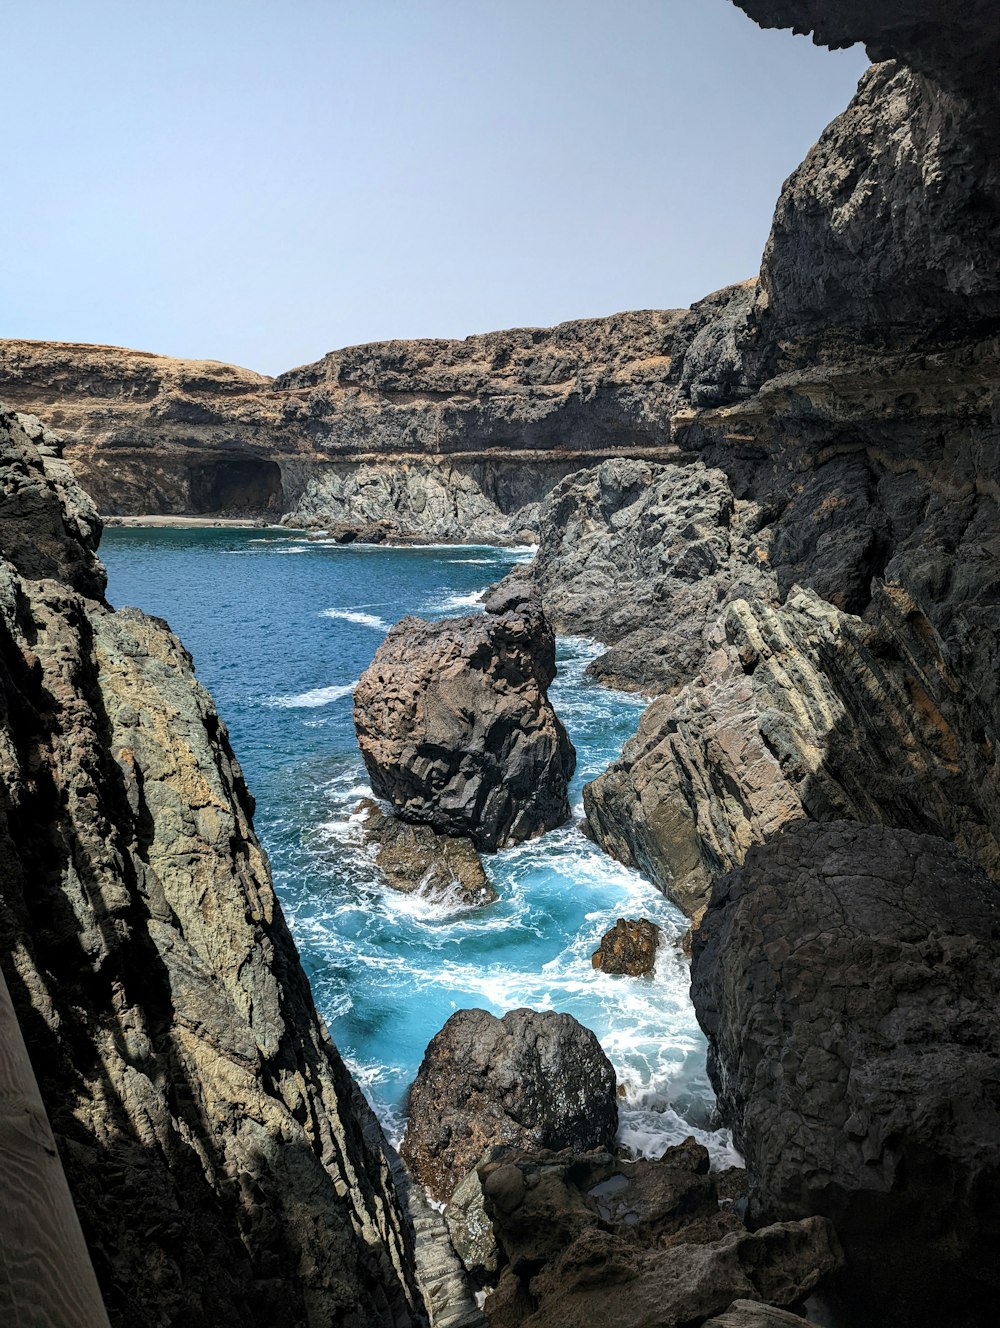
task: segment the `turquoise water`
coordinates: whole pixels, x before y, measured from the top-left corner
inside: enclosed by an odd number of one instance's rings
[[[652,1156],[693,1132],[724,1161],[729,1155],[728,1135],[710,1129],[714,1101],[705,1073],[705,1046],[688,1001],[688,971],[676,942],[687,926],[682,916],[644,878],[608,858],[572,824],[485,860],[501,899],[485,909],[447,908],[383,888],[359,842],[358,799],[370,794],[351,721],[351,690],[392,623],[409,612],[430,618],[474,611],[481,590],[531,555],[529,550],[435,546],[399,549],[310,542],[276,531],[111,528],[100,548],[109,572],[109,600],[118,607],[130,604],[167,619],[194,656],[199,675],[214,696],[257,802],[256,827],[271,857],[276,887],[331,1034],[374,1105],[391,1139],[402,1136],[404,1095],[430,1039],[457,1008],[479,1006],[498,1014],[521,1005],[567,1011],[596,1032],[624,1084],[621,1141]],[[571,799],[578,820],[582,784],[604,768],[636,729],[643,701],[596,686],[583,673],[598,649],[582,639],[562,638],[551,696],[579,752]],[[616,978],[593,972],[589,958],[603,932],[621,915],[651,917],[665,932],[653,981]]]

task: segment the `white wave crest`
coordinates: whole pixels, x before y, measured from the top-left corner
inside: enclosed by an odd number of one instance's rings
[[[265,703],[271,707],[284,708],[316,708],[330,704],[353,692],[357,684],[356,680],[347,684],[311,689],[301,693],[288,696],[270,696]]]
[[[340,620],[373,628],[384,632],[389,630],[389,625],[382,619],[376,615],[356,610],[329,608],[321,611],[320,616],[331,619]]]

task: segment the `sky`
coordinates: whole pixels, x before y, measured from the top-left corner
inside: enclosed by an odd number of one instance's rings
[[[0,336],[116,344],[178,356],[224,360],[271,374],[315,359],[334,347],[390,338],[455,337],[511,326],[540,326],[632,308],[682,307],[730,282],[755,275],[781,184],[849,99],[867,62],[862,48],[832,54],[786,32],[762,32],[727,0],[171,0],[5,0],[0,94],[6,175],[0,234],[8,267],[0,291]]]

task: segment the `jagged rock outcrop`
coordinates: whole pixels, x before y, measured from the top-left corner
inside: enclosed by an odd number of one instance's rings
[[[492,1328],[565,1328],[584,1323],[607,1323],[630,1328],[656,1323],[664,1328],[692,1328],[727,1310],[740,1298],[787,1306],[801,1301],[842,1259],[831,1223],[815,1218],[765,1227],[751,1234],[731,1212],[721,1211],[706,1151],[690,1139],[657,1161],[623,1162],[606,1153],[517,1152],[480,1168],[485,1204],[507,1263],[497,1288],[484,1307]]]
[[[253,803],[216,710],[194,676],[190,658],[165,624],[131,609],[113,613],[102,600],[103,570],[94,555],[101,523],[42,428],[5,410],[0,415],[0,683],[0,958],[111,1319],[120,1328],[180,1321],[204,1327],[421,1323],[424,1318],[412,1277],[412,1247],[378,1126],[325,1032],[272,888],[267,863],[252,826]]]
[[[655,966],[656,954],[659,943],[660,929],[648,919],[634,920],[619,918],[611,929],[602,936],[599,948],[592,956],[592,966],[608,974],[622,974],[630,976],[641,976],[650,974]]]
[[[541,542],[528,574],[555,629],[589,635],[613,647],[590,670],[613,684],[654,691],[666,690],[687,680],[697,669],[705,653],[704,634],[728,596],[764,593],[773,585],[764,554],[754,542],[751,515],[737,512],[730,486],[722,472],[697,465],[685,467],[618,458],[565,478],[543,503],[540,516]],[[513,576],[523,580],[525,572],[520,568]]]
[[[967,704],[932,645],[924,658],[908,653],[892,586],[878,590],[867,621],[843,613],[810,592],[797,589],[782,607],[738,600],[728,604],[718,626],[717,645],[693,683],[652,703],[620,758],[583,791],[591,831],[612,855],[645,871],[689,916],[697,918],[707,901],[713,875],[742,863],[749,849],[792,821],[846,819],[906,827],[948,838],[991,873],[1000,876],[1000,797],[991,754],[985,761],[967,732]]]
[[[457,1010],[429,1043],[409,1096],[409,1119],[401,1153],[413,1173],[438,1200],[447,1200],[489,1146],[589,1149],[610,1147],[618,1127],[616,1075],[594,1034],[567,1014],[516,1008],[499,1019],[482,1009]]]
[[[537,504],[552,485],[587,457],[629,452],[669,455],[666,371],[677,313],[644,311],[567,323],[551,329],[516,329],[451,341],[388,342],[348,348],[273,379],[216,362],[186,361],[113,347],[10,340],[0,343],[0,395],[66,433],[67,456],[104,513],[209,513],[234,516],[259,515],[318,523],[387,521],[399,534],[447,539],[517,541],[533,526]]]
[[[374,789],[402,819],[429,825],[439,833],[467,836],[478,849],[488,851],[529,838],[564,822],[569,814],[567,787],[575,766],[575,751],[546,694],[555,674],[555,637],[537,602],[516,584],[488,598],[483,614],[431,622],[408,616],[391,629],[354,692],[354,720],[361,752]]]
[[[698,1017],[710,1040],[710,1066],[723,1114],[748,1162],[751,1212],[758,1222],[811,1213],[830,1216],[849,1255],[842,1288],[867,1323],[985,1325],[995,1320],[998,1280],[992,1219],[1000,1194],[1000,1046],[1000,889],[938,838],[842,823],[793,826],[749,854],[745,865],[720,880],[694,943],[692,992]]]
[[[480,906],[497,901],[498,896],[470,839],[440,834],[429,826],[412,824],[388,814],[373,799],[362,799],[356,814],[363,814],[362,835],[379,871],[390,887],[403,893],[415,893],[432,902]]]

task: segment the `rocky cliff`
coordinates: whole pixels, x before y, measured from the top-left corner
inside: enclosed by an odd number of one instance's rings
[[[103,569],[94,554],[102,527],[43,426],[5,409],[0,416],[0,659],[0,959],[113,1325],[397,1325],[424,1321],[412,1271],[412,1246],[377,1125],[324,1030],[271,884],[267,861],[252,828],[253,803],[212,701],[195,679],[190,658],[164,623],[128,609],[113,613],[103,601]]]
[[[65,454],[104,514],[157,512],[279,517],[315,524],[388,522],[400,533],[464,539],[523,539],[535,526],[537,504],[557,480],[590,457],[627,451],[660,456],[668,446],[666,371],[680,314],[649,311],[567,323],[552,329],[518,329],[452,341],[391,342],[348,348],[273,379],[215,362],[183,361],[116,348],[20,341],[0,342],[0,390],[7,401],[67,433]]]

